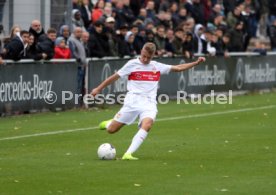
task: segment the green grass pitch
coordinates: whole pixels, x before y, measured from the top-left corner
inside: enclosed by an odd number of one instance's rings
[[[263,194],[276,194],[276,92],[267,94],[255,94],[233,97],[233,105],[207,105],[177,104],[173,101],[166,105],[159,105],[158,119],[146,140],[134,156],[141,158],[137,161],[124,161],[120,160],[106,161],[98,160],[96,152],[99,145],[106,142],[112,143],[116,147],[117,157],[121,157],[129,145],[131,140],[137,129],[137,125],[127,126],[116,134],[110,135],[103,131],[98,131],[96,127],[100,121],[111,118],[120,107],[114,106],[103,109],[88,111],[80,111],[76,110],[63,112],[37,114],[0,118],[0,194],[8,195],[13,194],[31,195],[56,194],[88,194],[92,195],[99,194],[151,194],[193,195],[202,194]]]

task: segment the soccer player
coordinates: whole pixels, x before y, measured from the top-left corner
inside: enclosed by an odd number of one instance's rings
[[[106,130],[110,133],[115,133],[121,129],[125,125],[132,124],[139,116],[139,122],[138,124],[139,130],[133,138],[131,143],[128,149],[121,159],[126,160],[138,160],[138,158],[131,156],[141,145],[147,136],[154,122],[157,113],[156,98],[159,79],[161,74],[167,74],[170,72],[180,72],[188,69],[205,61],[205,57],[199,57],[196,61],[189,63],[172,66],[160,63],[152,60],[156,51],[156,46],[152,43],[147,43],[142,47],[140,58],[129,60],[122,68],[105,80],[97,87],[92,90],[91,95],[95,96],[101,92],[104,88],[117,80],[121,77],[128,76],[127,88],[128,92],[125,98],[123,106],[113,119],[101,122],[99,126],[102,130]]]

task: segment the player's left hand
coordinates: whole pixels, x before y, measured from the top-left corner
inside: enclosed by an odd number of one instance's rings
[[[204,57],[199,57],[197,60],[197,62],[198,64],[202,62],[205,62],[206,60],[206,58]]]

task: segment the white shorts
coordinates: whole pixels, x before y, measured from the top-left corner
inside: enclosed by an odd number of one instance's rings
[[[140,124],[144,118],[150,118],[154,121],[158,112],[157,109],[155,97],[154,96],[154,101],[153,99],[146,96],[135,94],[127,94],[125,98],[123,107],[120,110],[114,117],[114,120],[119,121],[117,122],[123,123],[128,125],[132,124],[139,116],[139,120],[138,124],[140,125]]]

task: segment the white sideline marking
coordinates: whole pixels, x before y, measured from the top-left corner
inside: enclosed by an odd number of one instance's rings
[[[215,112],[200,114],[190,115],[175,117],[169,117],[161,119],[155,120],[158,121],[168,121],[182,119],[192,118],[201,117],[211,116],[223,114],[228,114],[242,112],[252,111],[265,109],[269,109],[276,108],[276,105],[268,105],[270,106],[255,107],[251,108],[247,108],[232,110],[225,111],[219,112]]]
[[[232,110],[218,112],[206,113],[201,114],[189,115],[174,117],[168,117],[155,120],[157,121],[170,121],[175,120],[192,118],[205,117],[217,115],[228,114],[243,112],[246,112],[258,110],[269,109],[276,108],[276,105],[268,105],[270,106],[255,107],[251,108],[247,108]],[[8,140],[12,140],[25,138],[34,137],[44,136],[51,135],[61,134],[79,131],[84,131],[98,129],[98,126],[93,126],[95,127],[79,128],[77,129],[61,130],[50,132],[39,133],[26,135],[17,136],[2,138],[1,137],[0,141]]]

